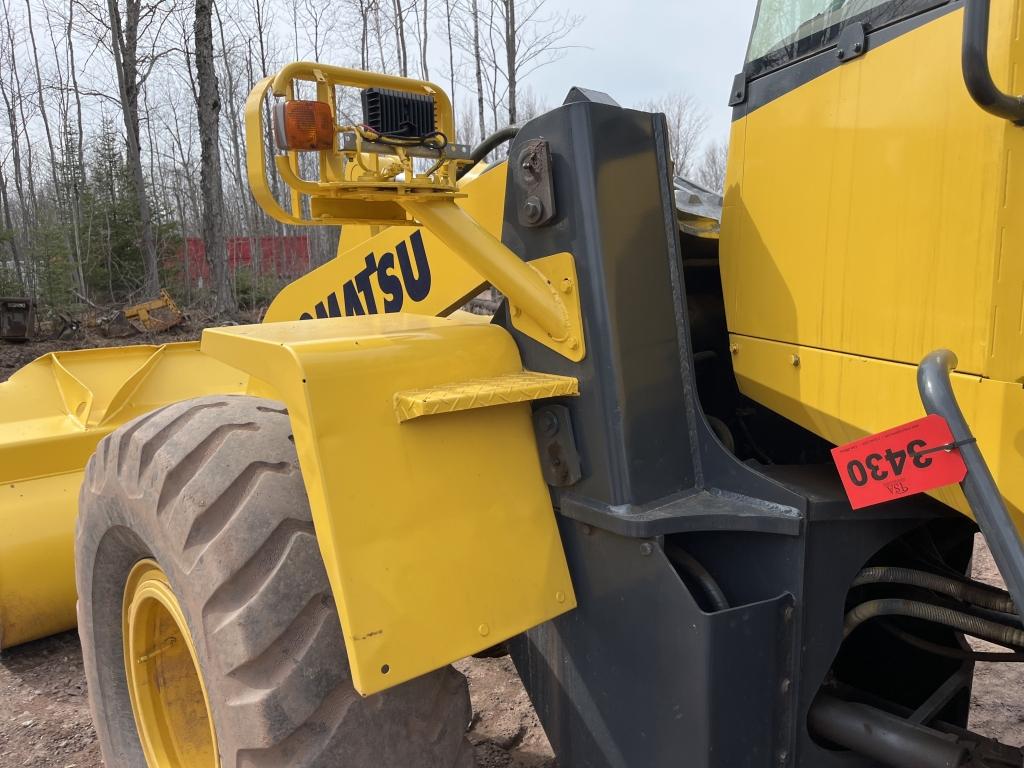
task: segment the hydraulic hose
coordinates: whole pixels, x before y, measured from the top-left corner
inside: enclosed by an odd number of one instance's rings
[[[470,157],[472,165],[464,165],[457,175],[459,179],[465,175],[495,149],[503,143],[510,141],[519,133],[519,126],[510,125],[496,131],[488,136],[471,150]]]
[[[503,143],[510,141],[515,138],[519,130],[519,126],[511,125],[500,129],[489,135],[480,143],[473,148],[470,154],[470,158],[475,164],[480,162],[495,149]]]
[[[884,630],[908,645],[930,654],[946,658],[979,662],[996,662],[1019,663],[1024,662],[1024,653],[1012,652],[983,652],[950,647],[921,638],[884,621],[879,624]]]
[[[677,565],[688,576],[702,588],[713,610],[718,611],[729,609],[730,605],[721,588],[717,582],[701,563],[688,552],[677,545],[672,544],[666,547],[666,553],[671,561]]]
[[[902,616],[919,619],[948,626],[968,635],[1013,648],[1024,648],[1024,630],[1008,626],[947,608],[917,601],[895,598],[868,601],[857,606],[847,613],[844,622],[844,638],[846,638],[864,622],[880,616]]]
[[[976,583],[963,582],[929,572],[899,567],[889,567],[883,566],[866,568],[859,573],[852,586],[861,586],[869,584],[890,583],[919,587],[943,594],[960,601],[1003,613],[1016,614],[1016,610],[1012,599],[1007,592]]]

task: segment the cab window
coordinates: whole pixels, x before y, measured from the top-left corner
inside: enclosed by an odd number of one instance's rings
[[[834,45],[843,27],[850,23],[860,22],[866,24],[869,31],[947,3],[950,0],[760,0],[747,53],[746,70],[748,77],[754,77]]]

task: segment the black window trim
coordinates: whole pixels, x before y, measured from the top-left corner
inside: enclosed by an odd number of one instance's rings
[[[748,82],[753,82],[760,78],[776,73],[783,69],[798,64],[822,53],[835,49],[842,29],[850,24],[857,23],[864,23],[869,34],[906,21],[948,5],[958,4],[958,0],[918,0],[918,7],[906,14],[894,17],[882,13],[883,8],[891,10],[891,5],[902,0],[888,0],[888,2],[876,6],[860,14],[833,25],[828,29],[814,34],[825,35],[828,30],[834,30],[830,37],[830,42],[773,65],[765,64],[765,61],[784,51],[787,46],[775,49],[752,61],[745,63],[743,70]],[[747,47],[748,53],[762,5],[766,0],[759,0]],[[808,37],[794,42],[793,46],[797,46]],[[886,20],[878,24],[879,17]]]

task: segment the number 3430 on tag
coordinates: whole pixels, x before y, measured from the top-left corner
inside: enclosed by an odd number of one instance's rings
[[[858,509],[960,482],[966,477],[967,469],[958,449],[948,448],[954,441],[948,424],[942,417],[935,414],[832,449],[832,454],[852,507]]]

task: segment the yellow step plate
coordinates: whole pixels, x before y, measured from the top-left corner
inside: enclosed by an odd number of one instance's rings
[[[526,371],[493,377],[460,382],[442,386],[402,391],[395,394],[395,410],[400,423],[422,417],[548,398],[579,395],[578,381],[574,378]]]

